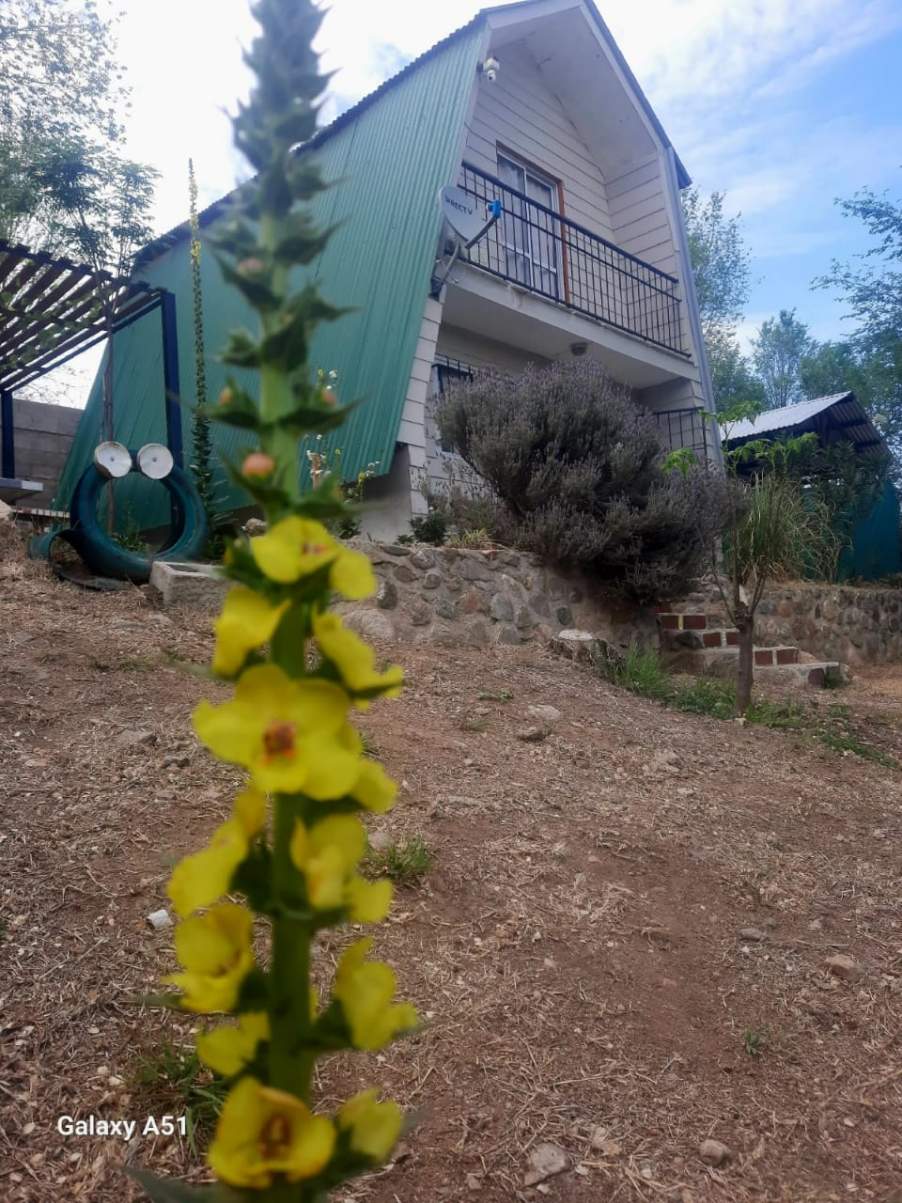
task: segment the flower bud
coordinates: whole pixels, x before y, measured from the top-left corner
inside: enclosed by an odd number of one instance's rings
[[[266,477],[272,474],[276,466],[275,460],[269,455],[263,452],[252,452],[245,459],[242,466],[242,474],[247,477]]]
[[[229,406],[234,400],[234,392],[230,387],[226,386],[220,392],[217,403],[221,406]]]
[[[324,404],[331,407],[337,405],[338,401],[337,395],[331,386],[327,386],[321,390],[321,399]]]
[[[265,270],[265,265],[263,261],[256,257],[249,257],[240,261],[237,266],[238,271],[243,275],[248,276],[258,275]]]

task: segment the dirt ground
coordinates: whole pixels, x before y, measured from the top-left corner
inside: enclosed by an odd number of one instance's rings
[[[483,651],[384,648],[406,664],[410,686],[399,700],[381,703],[360,719],[369,740],[403,785],[399,806],[377,826],[396,840],[419,834],[435,856],[422,882],[402,890],[377,945],[428,1022],[422,1033],[379,1054],[327,1065],[319,1085],[324,1107],[361,1082],[375,1081],[417,1113],[396,1163],[341,1196],[369,1203],[646,1200],[815,1203],[851,1199],[902,1203],[902,910],[902,771],[828,749],[795,735],[666,711],[534,646]],[[200,843],[228,809],[235,778],[194,743],[187,719],[196,700],[221,688],[202,679],[210,647],[208,617],[152,610],[140,591],[98,596],[36,576],[0,581],[0,1109],[0,1198],[11,1203],[81,1200],[110,1203],[138,1198],[121,1171],[126,1161],[200,1180],[204,1172],[180,1139],[63,1137],[55,1127],[60,1115],[144,1119],[149,1103],[134,1086],[135,1059],[164,1040],[187,1043],[191,1022],[144,1006],[140,999],[172,966],[171,931],[153,932],[145,917],[163,904],[172,860]],[[840,697],[867,738],[902,763],[902,666],[862,673]],[[568,1169],[536,1186],[525,1186],[531,1156],[547,1141],[566,1153]],[[542,742],[522,742],[530,705],[554,706],[562,716]],[[725,1143],[731,1154],[717,1167],[703,1163],[698,1148],[707,1137]],[[854,958],[853,977],[838,977],[825,964],[836,953]],[[325,972],[336,949],[326,945],[319,961]]]

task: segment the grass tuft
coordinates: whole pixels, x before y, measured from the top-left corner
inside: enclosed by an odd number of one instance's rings
[[[402,885],[412,885],[421,879],[432,866],[434,858],[432,852],[420,836],[414,836],[401,843],[394,843],[381,850],[370,850],[366,862],[368,870],[375,876],[385,876]]]
[[[224,1080],[213,1075],[200,1061],[194,1050],[180,1047],[167,1040],[159,1049],[137,1058],[130,1076],[130,1088],[140,1099],[149,1115],[169,1114],[186,1118],[186,1139],[192,1154],[196,1156],[212,1134],[228,1089]]]
[[[736,689],[734,681],[704,676],[685,681],[670,674],[656,650],[632,645],[620,662],[600,662],[597,669],[607,680],[640,696],[661,702],[670,708],[723,720],[732,719],[736,710]],[[898,765],[887,753],[863,741],[848,729],[849,707],[840,703],[830,703],[826,719],[821,719],[808,708],[795,701],[779,701],[759,697],[752,704],[745,715],[747,723],[784,731],[793,731],[817,740],[838,753],[850,753],[888,768],[894,768]]]

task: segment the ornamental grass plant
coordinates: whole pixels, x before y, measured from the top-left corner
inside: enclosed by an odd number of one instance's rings
[[[227,1092],[207,1157],[217,1183],[197,1189],[138,1170],[134,1175],[154,1201],[310,1203],[326,1198],[335,1186],[386,1161],[404,1123],[399,1106],[365,1089],[328,1114],[316,1112],[311,1086],[317,1059],[344,1049],[375,1050],[418,1025],[414,1007],[395,1000],[395,976],[390,967],[370,958],[372,939],[356,938],[341,956],[328,995],[318,998],[310,980],[314,941],[324,929],[379,923],[390,909],[393,887],[387,879],[368,880],[358,870],[368,845],[360,814],[390,809],[397,788],[365,748],[349,718],[376,698],[398,694],[402,684],[401,668],[377,669],[375,652],[328,610],[333,598],[360,599],[376,590],[370,561],[334,538],[329,529],[354,516],[333,474],[301,494],[298,450],[302,440],[340,427],[346,415],[332,386],[308,367],[308,347],[316,324],[339,316],[310,283],[298,285],[294,269],[312,263],[329,238],[311,219],[308,204],[325,187],[314,157],[297,149],[315,133],[318,101],[325,85],[312,44],[322,16],[308,0],[257,0],[252,9],[261,31],[245,58],[255,77],[250,99],[234,120],[235,141],[257,175],[237,193],[228,218],[210,237],[227,283],[238,289],[259,317],[259,331],[233,333],[222,357],[228,364],[257,373],[258,389],[229,380],[208,416],[246,431],[258,444],[231,473],[266,513],[267,533],[233,542],[224,553],[224,572],[233,582],[215,626],[214,674],[235,686],[229,701],[198,704],[193,720],[196,735],[217,758],[240,767],[246,777],[231,811],[205,847],[185,857],[173,870],[167,892],[178,916],[174,945],[180,969],[168,978],[170,1004],[206,1018],[196,1044],[198,1058],[225,1080]],[[258,960],[252,938],[255,928],[266,931],[268,953]]]

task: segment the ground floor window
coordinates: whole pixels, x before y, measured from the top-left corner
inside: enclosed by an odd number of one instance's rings
[[[432,368],[432,387],[431,392],[434,399],[447,396],[457,383],[463,380],[469,380],[473,378],[474,370],[472,366],[458,359],[454,359],[443,355],[437,355]],[[435,429],[435,441],[444,453],[453,453],[453,446],[444,444],[437,429]]]

